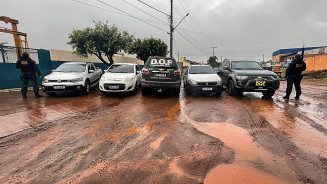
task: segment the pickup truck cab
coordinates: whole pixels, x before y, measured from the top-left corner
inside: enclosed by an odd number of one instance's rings
[[[221,77],[223,85],[226,86],[229,95],[234,96],[241,95],[245,92],[262,92],[265,98],[271,98],[279,87],[280,83],[276,74],[270,71],[262,69],[259,64],[255,61],[239,60],[224,60],[217,72],[220,77]]]

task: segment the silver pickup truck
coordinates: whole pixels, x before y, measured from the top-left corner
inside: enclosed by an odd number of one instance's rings
[[[64,91],[80,91],[86,94],[90,92],[91,87],[97,85],[102,75],[102,71],[99,67],[95,67],[93,63],[83,62],[68,62],[62,64],[56,69],[52,71],[52,73],[44,77],[42,84],[42,89],[47,95],[52,96],[56,95],[57,92]]]

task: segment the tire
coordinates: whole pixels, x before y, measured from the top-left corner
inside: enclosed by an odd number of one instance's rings
[[[108,95],[108,93],[104,91],[101,91],[101,94],[104,95]]]
[[[56,96],[56,92],[44,92],[49,96]]]
[[[86,80],[84,88],[84,92],[83,90],[84,94],[89,94],[90,92],[91,87],[90,84],[89,80]]]
[[[222,90],[217,90],[216,95],[218,97],[220,97],[222,93]]]
[[[149,94],[151,90],[151,88],[142,87],[142,94]]]
[[[185,88],[185,92],[186,96],[190,96],[191,94],[190,89],[189,91],[189,87],[186,86],[188,85],[183,85],[185,86],[184,90]]]
[[[271,99],[274,94],[275,94],[275,90],[270,90],[262,92],[263,93],[263,97],[267,99]]]
[[[229,80],[227,84],[227,91],[230,96],[236,96],[237,95],[237,91],[235,86],[233,80]]]
[[[172,89],[172,92],[174,96],[179,96],[180,94],[180,88],[174,89],[176,88]]]
[[[135,95],[137,93],[138,89],[137,81],[136,83],[135,81],[135,86],[133,91],[132,94]]]

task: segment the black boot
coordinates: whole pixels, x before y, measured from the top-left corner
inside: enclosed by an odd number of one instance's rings
[[[37,94],[36,93],[35,98],[37,98],[44,97],[39,94]]]
[[[27,99],[27,96],[25,95],[23,95],[23,99]]]
[[[287,95],[282,98],[284,99],[289,99],[289,96]]]
[[[295,99],[298,100],[299,100],[300,96],[301,95],[296,95]]]

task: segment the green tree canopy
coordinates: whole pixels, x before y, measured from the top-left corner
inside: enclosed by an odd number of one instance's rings
[[[128,52],[132,54],[136,54],[138,59],[143,60],[145,63],[149,57],[152,56],[166,56],[168,52],[168,46],[162,40],[153,38],[146,38],[142,40],[140,39],[133,40],[135,41],[129,46]]]
[[[211,58],[210,56],[207,62],[208,64],[214,68],[219,67],[221,63],[216,61],[219,59],[215,56],[211,56]]]
[[[127,46],[133,41],[134,37],[126,32],[127,31],[122,31],[118,29],[115,25],[109,26],[108,23],[95,22],[95,28],[89,27],[82,30],[74,30],[69,36],[70,41],[67,43],[73,46],[71,47],[74,49],[74,53],[80,56],[84,57],[88,57],[88,54],[95,55],[105,64],[108,66],[112,65],[114,62],[113,57],[118,51],[127,50]],[[109,64],[105,59],[104,61],[103,55],[107,57],[109,61]]]

